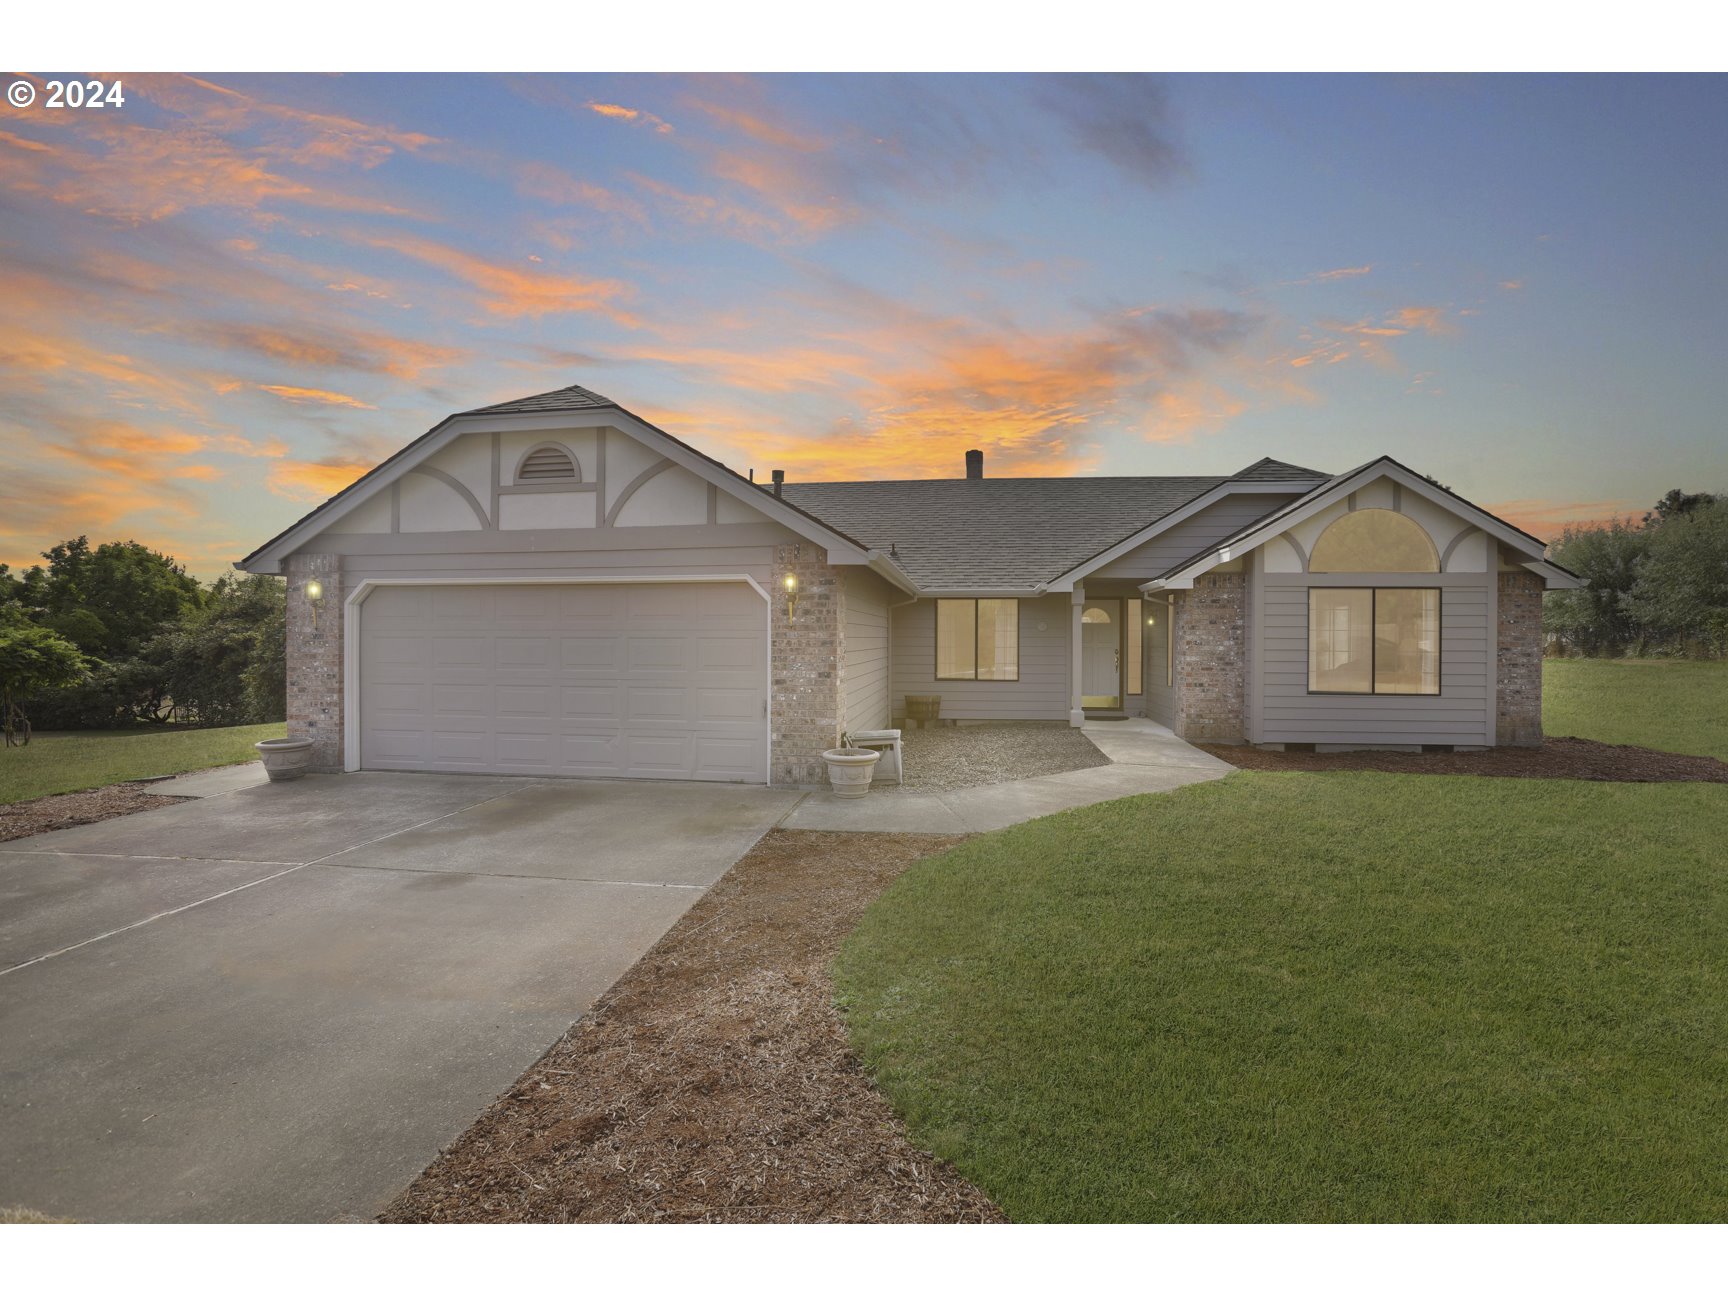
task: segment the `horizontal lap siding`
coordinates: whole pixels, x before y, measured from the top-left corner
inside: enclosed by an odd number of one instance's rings
[[[1069,596],[1061,595],[1020,601],[1020,678],[1017,682],[935,680],[935,601],[926,599],[892,610],[892,702],[895,716],[905,715],[904,697],[908,694],[936,694],[942,698],[941,716],[945,719],[1008,720],[1067,720],[1069,709],[1069,668],[1072,611]]]
[[[842,668],[843,724],[846,730],[887,728],[890,723],[889,678],[889,602],[892,587],[872,573],[850,568],[845,574],[845,606]]]
[[[1442,652],[1440,696],[1308,694],[1308,589],[1300,584],[1270,584],[1262,573],[1257,604],[1261,659],[1258,733],[1254,741],[1281,742],[1432,744],[1475,745],[1494,741],[1486,729],[1492,646],[1489,593],[1486,585],[1448,584],[1442,588]]]

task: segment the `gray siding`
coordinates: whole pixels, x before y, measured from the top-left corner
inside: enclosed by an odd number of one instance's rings
[[[889,605],[896,591],[874,573],[859,569],[846,569],[844,576],[845,610],[843,625],[843,653],[841,665],[842,725],[845,730],[887,728],[890,723],[889,675],[890,665]]]
[[[1482,574],[1325,576],[1277,575],[1256,572],[1250,597],[1257,634],[1257,669],[1251,668],[1250,693],[1258,691],[1257,706],[1251,708],[1250,741],[1279,742],[1492,745],[1494,622],[1492,577]],[[1441,693],[1436,696],[1310,695],[1307,690],[1308,640],[1308,590],[1309,586],[1439,586],[1441,590]]]
[[[1147,717],[1168,727],[1173,723],[1174,705],[1174,690],[1166,681],[1169,675],[1168,630],[1170,608],[1162,599],[1154,599],[1142,605],[1156,619],[1156,625],[1145,627],[1145,713]]]
[[[993,720],[1067,720],[1069,711],[1069,658],[1071,651],[1072,603],[1067,593],[1036,599],[1020,599],[1020,678],[1017,682],[935,680],[935,602],[926,599],[892,611],[892,702],[894,715],[903,717],[905,694],[940,694],[943,718]]]
[[[1250,523],[1296,498],[1295,494],[1253,493],[1226,497],[1090,574],[1086,580],[1121,579],[1143,582],[1159,576],[1173,566],[1204,551]]]

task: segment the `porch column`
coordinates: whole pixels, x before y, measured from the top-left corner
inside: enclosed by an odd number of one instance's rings
[[[1071,695],[1069,720],[1072,727],[1082,727],[1085,719],[1082,696],[1083,682],[1083,617],[1085,595],[1083,583],[1076,582],[1072,592],[1071,627]]]

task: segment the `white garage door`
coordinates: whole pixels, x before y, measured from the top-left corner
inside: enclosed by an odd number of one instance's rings
[[[663,584],[382,586],[360,605],[359,719],[361,768],[755,782],[766,782],[766,604],[752,588],[738,583]]]

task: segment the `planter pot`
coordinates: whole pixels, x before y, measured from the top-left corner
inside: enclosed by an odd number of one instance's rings
[[[284,738],[260,741],[254,745],[260,754],[268,779],[273,782],[296,779],[305,773],[311,758],[312,739],[307,738]]]
[[[881,756],[881,751],[859,748],[837,748],[823,752],[823,758],[827,765],[831,789],[837,797],[860,798],[867,794],[875,768]]]

